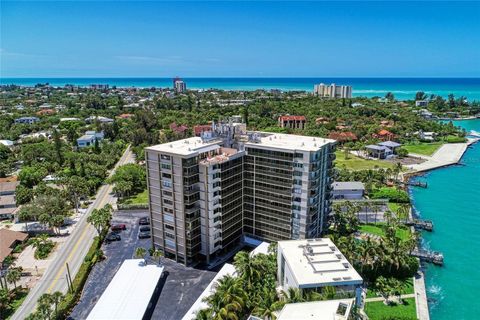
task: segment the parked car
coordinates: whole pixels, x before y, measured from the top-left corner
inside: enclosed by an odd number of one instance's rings
[[[140,232],[147,232],[147,231],[149,232],[151,230],[149,226],[144,226],[140,227]]]
[[[119,231],[126,230],[126,225],[124,224],[115,224],[111,226],[111,230],[114,231]]]
[[[106,236],[105,241],[109,243],[110,242],[116,241],[120,241],[121,239],[120,235],[116,233],[110,232],[112,233],[110,233]]]
[[[140,239],[150,238],[151,236],[150,232],[148,231],[144,231],[146,232],[140,232],[138,236],[139,240]]]
[[[139,219],[139,225],[149,225],[150,223],[150,218],[148,217],[143,217]]]

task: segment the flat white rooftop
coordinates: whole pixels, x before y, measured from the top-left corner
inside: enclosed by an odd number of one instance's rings
[[[156,151],[171,154],[176,154],[182,156],[194,155],[199,153],[206,152],[220,148],[221,140],[218,139],[205,142],[202,142],[202,139],[198,137],[193,137],[166,143],[162,144],[156,145],[146,148],[146,150]]]
[[[278,241],[279,254],[281,252],[288,266],[300,288],[304,288],[324,286],[330,286],[353,285],[360,284],[363,282],[362,278],[330,239],[326,238],[319,239]]]
[[[343,299],[339,300],[319,301],[312,302],[286,304],[280,312],[276,320],[310,320],[308,319],[317,320],[321,319],[324,320],[346,320],[351,311],[351,307],[353,304],[353,299]]]
[[[335,142],[335,140],[316,137],[296,135],[276,133],[259,132],[258,135],[259,135],[258,142],[246,142],[245,145],[254,147],[256,146],[260,146],[274,149],[287,150],[291,151],[295,150],[304,151],[316,151],[327,144]]]
[[[131,320],[142,319],[149,304],[151,298],[163,272],[164,267],[155,265],[143,265],[143,259],[131,259],[125,260],[96,304],[86,319],[93,320]]]
[[[223,278],[226,275],[232,275],[232,276],[236,274],[236,270],[234,265],[226,263],[219,271],[202,293],[187,312],[181,320],[191,320],[196,319],[196,313],[199,311],[208,307],[207,303],[202,300],[214,293],[215,289],[214,288],[219,279]]]

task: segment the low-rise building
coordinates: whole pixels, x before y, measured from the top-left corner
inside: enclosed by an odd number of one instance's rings
[[[81,148],[92,146],[94,145],[96,140],[100,142],[104,139],[104,134],[102,130],[102,132],[90,131],[86,131],[84,135],[77,139],[77,145],[80,149]]]
[[[279,320],[312,320],[316,319],[335,320],[348,320],[354,303],[353,299],[340,299],[338,300],[319,301],[299,303],[290,303],[285,305],[279,313],[276,319]]]
[[[373,158],[381,159],[385,159],[393,155],[393,151],[389,148],[385,146],[373,145],[367,145],[365,148],[367,155]]]
[[[40,121],[40,119],[36,117],[21,117],[16,119],[13,121],[17,124],[33,124],[39,121]]]
[[[384,129],[383,129],[378,132],[379,133],[373,134],[373,137],[382,141],[386,141],[393,140],[396,138],[396,135],[389,131]]]
[[[396,154],[396,152],[401,146],[401,144],[393,141],[386,141],[378,143],[379,146],[387,147],[387,148],[391,149],[394,154]]]
[[[434,141],[436,136],[436,133],[434,132],[424,132],[421,130],[417,133],[418,135],[420,140],[427,141]]]
[[[101,123],[113,123],[114,121],[113,119],[101,116],[91,116],[87,118],[84,120],[88,123],[94,123],[95,121],[99,121]]]
[[[14,213],[17,208],[16,203],[15,193],[16,187],[21,183],[18,181],[12,181],[10,182],[0,182],[0,219],[11,219]]]
[[[415,106],[418,107],[424,107],[428,106],[428,101],[426,100],[419,100],[415,101]]]
[[[321,292],[326,287],[332,287],[336,289],[337,293],[341,293],[347,295],[355,296],[356,303],[360,305],[363,280],[357,272],[332,241],[326,237],[319,239],[312,239],[279,241],[278,246],[277,261],[278,265],[277,276],[280,288],[286,290],[291,287],[300,289],[304,291],[312,291]]]
[[[0,269],[2,269],[5,258],[11,254],[13,250],[16,246],[24,241],[29,236],[25,233],[15,231],[4,228],[0,229],[0,230]]]
[[[338,200],[336,199],[355,200],[362,199],[364,195],[365,191],[365,185],[361,182],[353,181],[351,182],[335,182],[332,184],[333,188],[333,199]]]
[[[283,115],[285,116],[280,116],[278,119],[278,123],[281,128],[298,129],[305,129],[306,124],[306,120],[305,116],[299,116]]]

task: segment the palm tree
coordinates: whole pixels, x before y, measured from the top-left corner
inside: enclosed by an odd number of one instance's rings
[[[255,307],[252,313],[257,316],[261,317],[266,320],[275,320],[276,316],[275,312],[281,309],[285,304],[285,302],[279,301],[278,297],[275,290],[270,290],[264,287],[260,293],[256,296],[255,301]]]
[[[288,303],[294,303],[305,302],[301,289],[292,287],[288,287],[287,291],[282,290],[280,294],[287,304]]]
[[[212,315],[212,319],[219,320],[236,320],[241,319],[246,310],[245,309],[248,298],[243,288],[243,281],[239,278],[230,275],[226,275],[217,282],[214,287],[215,293],[205,299],[209,306],[209,309]]]
[[[143,260],[144,264],[146,264],[145,256],[147,252],[148,251],[144,248],[142,247],[138,247],[135,249],[134,256],[136,258],[144,259]]]
[[[22,267],[12,267],[7,270],[6,278],[7,282],[13,284],[14,286],[14,290],[17,286],[16,283],[21,279]]]
[[[52,309],[53,300],[51,295],[47,293],[43,293],[38,300],[37,311],[39,315],[40,315],[42,319],[47,319],[49,320],[53,318]]]
[[[160,265],[161,258],[163,257],[163,252],[158,249],[155,248],[152,253],[151,256],[157,261],[157,265]]]
[[[252,288],[253,284],[260,276],[260,271],[254,257],[251,257],[249,253],[245,251],[241,251],[235,255],[234,260],[234,264],[239,274],[245,281],[248,289]]]
[[[58,306],[63,299],[64,297],[62,293],[58,291],[55,291],[55,292],[51,294],[51,300],[53,303],[54,307],[54,311],[55,317],[58,317]]]

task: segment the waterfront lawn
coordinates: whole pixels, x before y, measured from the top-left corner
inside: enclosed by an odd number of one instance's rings
[[[354,155],[349,154],[348,159],[345,159],[345,154],[342,150],[338,150],[334,153],[336,154],[335,167],[341,168],[345,165],[346,169],[353,170],[364,170],[382,168],[394,168],[394,163],[386,161],[380,160],[373,160],[363,159]]]
[[[144,191],[135,195],[121,199],[120,203],[123,204],[148,204],[148,194],[147,190],[144,190]]]
[[[414,287],[413,278],[408,278],[404,280],[402,280],[404,287],[401,293],[403,295],[409,294],[413,294],[414,292]],[[376,289],[373,285],[368,287],[366,298],[371,298],[378,297],[381,295],[377,293]]]
[[[415,298],[407,298],[403,300],[403,304],[395,304],[385,305],[383,301],[375,302],[367,302],[365,305],[365,311],[368,316],[370,320],[382,320],[386,319],[407,320],[413,320],[417,319],[416,315],[416,311]]]
[[[444,143],[442,142],[437,142],[425,143],[421,143],[404,145],[403,148],[407,150],[410,153],[418,154],[421,155],[430,156],[434,154]]]
[[[385,236],[385,233],[382,227],[383,223],[378,223],[376,224],[361,224],[359,227],[359,231],[383,237]],[[402,240],[407,240],[410,233],[410,231],[408,227],[403,227],[403,226],[398,229],[397,228],[396,235]]]

